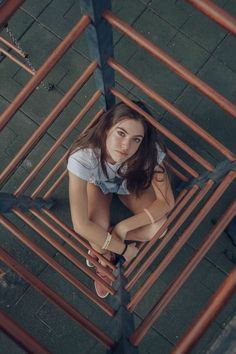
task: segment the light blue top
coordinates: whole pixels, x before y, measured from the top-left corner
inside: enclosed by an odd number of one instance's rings
[[[69,157],[68,162],[67,169],[72,173],[80,178],[96,185],[101,189],[104,194],[112,193],[123,194],[130,194],[127,188],[126,184],[126,180],[118,175],[117,171],[121,165],[121,163],[112,164],[107,162],[105,164],[107,170],[108,178],[104,173],[101,166],[100,161],[100,150],[95,150],[91,148],[87,148],[85,149],[81,149],[75,152]],[[158,145],[158,157],[157,165],[161,163],[165,156],[165,154]]]

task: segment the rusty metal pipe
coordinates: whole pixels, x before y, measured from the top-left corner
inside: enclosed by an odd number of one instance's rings
[[[14,193],[15,196],[18,196],[24,192],[32,181],[33,181],[36,176],[47,162],[62,142],[58,140],[62,137],[60,136],[56,142],[49,150],[35,167],[25,179],[23,182],[17,189]],[[67,154],[67,151],[60,159],[49,173],[44,179],[44,186],[42,186],[42,188],[46,185],[52,176],[54,175],[64,162],[66,158]],[[69,135],[74,128],[73,121],[72,124],[67,128],[71,127],[70,131],[66,129],[68,134],[62,133],[66,135],[63,140]],[[104,112],[102,108],[95,116],[93,120],[91,121],[93,121],[99,117]],[[38,191],[37,189],[32,193],[31,197],[33,198],[37,195]],[[76,116],[78,117],[74,119],[79,119],[80,122],[81,117]],[[79,113],[82,115],[82,111]]]
[[[96,296],[88,287],[83,284],[74,276],[67,270],[63,267],[56,261],[52,258],[43,250],[28,238],[14,225],[6,218],[2,215],[0,215],[0,223],[23,243],[27,247],[35,253],[49,265],[84,294],[88,298],[95,303],[101,307],[108,315],[113,316],[115,311],[103,301]]]
[[[0,28],[6,25],[8,21],[11,17],[24,2],[26,0],[7,0],[9,1],[5,1],[0,7]]]
[[[208,143],[208,144],[212,146],[231,161],[234,161],[236,158],[233,153],[229,150],[215,138],[206,131],[176,107],[169,102],[164,98],[153,90],[147,85],[145,84],[113,59],[109,57],[108,63],[112,68],[123,76],[131,82],[166,110],[173,115],[186,126]]]
[[[197,178],[199,177],[199,173],[193,169],[193,168],[188,165],[178,156],[172,151],[169,149],[167,149],[167,152],[168,156],[178,164],[192,176],[192,177]]]
[[[0,183],[4,183],[16,167],[21,161],[29,152],[36,144],[48,128],[50,127],[57,117],[69,103],[77,93],[78,91],[85,83],[93,73],[96,68],[97,64],[93,61],[88,67],[81,76],[71,87],[62,99],[58,103],[33,134],[28,140],[27,142],[19,151],[9,164],[0,175]]]
[[[151,328],[152,324],[158,319],[166,307],[176,294],[209,250],[222,233],[223,230],[225,229],[236,213],[236,202],[233,202],[227,209],[223,216],[221,217],[219,221],[206,236],[202,244],[188,263],[171,284],[169,288],[165,291],[161,298],[152,308],[144,319],[142,323],[142,330],[145,328],[145,334],[147,326]],[[130,340],[133,345],[137,345],[143,335],[142,331],[140,333],[138,329],[136,333]]]
[[[1,35],[0,37],[0,41],[9,48],[13,50],[17,53],[22,57],[25,58],[27,57],[27,53],[24,52],[19,49],[14,45],[3,37]]]
[[[114,88],[112,88],[111,91],[113,94],[130,107],[145,117],[149,123],[150,123],[159,131],[165,136],[176,144],[183,150],[200,164],[206,169],[209,171],[213,171],[215,167],[211,164],[186,144],[183,142],[166,128],[158,122],[150,115],[143,110],[130,100],[124,95],[120,92]]]
[[[63,229],[68,233],[76,240],[81,244],[87,249],[91,249],[91,246],[81,237],[72,229],[58,218],[52,211],[45,208],[43,208],[42,211],[48,216]],[[106,266],[107,266],[112,269],[112,271],[116,270],[116,266],[112,264],[105,258],[100,254],[98,253],[93,249],[94,254],[99,258],[100,258],[102,262],[106,264]]]
[[[107,10],[103,13],[103,17],[114,27],[129,37],[141,47],[143,48],[154,57],[159,60],[186,81],[195,87],[206,96],[227,112],[234,117],[236,117],[236,106],[226,98],[192,73],[192,72],[182,65],[176,61],[169,55],[157,46],[143,36],[135,30],[124,21],[123,21],[116,16],[111,13],[113,12]]]
[[[224,28],[228,31],[235,35],[236,35],[236,18],[223,9],[212,1],[208,0],[187,0],[187,2],[188,2],[204,14]]]
[[[0,130],[2,130],[15,113],[22,105],[37,86],[38,86],[48,73],[56,64],[63,55],[70,47],[74,42],[81,34],[89,24],[90,20],[88,16],[83,16],[80,21],[76,24],[70,32],[64,39],[47,59],[41,67],[40,67],[35,75],[25,86],[13,101],[3,113],[0,118]]]
[[[0,53],[2,53],[12,61],[14,62],[21,67],[26,71],[32,75],[35,75],[35,72],[32,70],[30,68],[20,61],[15,57],[2,48],[0,48]]]
[[[43,281],[31,273],[24,267],[19,263],[5,251],[0,247],[0,259],[28,283],[30,284],[36,289],[51,302],[55,304],[59,307],[64,311],[83,328],[87,331],[108,348],[111,348],[114,343],[113,340],[91,322],[82,314],[76,309],[67,302],[60,296],[46,285]],[[41,353],[40,351],[35,353]]]
[[[217,188],[195,218],[182,234],[182,235],[175,244],[165,257],[160,263],[153,273],[148,278],[145,283],[141,286],[135,294],[130,302],[127,306],[129,310],[133,311],[134,309],[156,280],[171,262],[184,244],[185,244],[204,218],[209,212],[225,191],[235,178],[235,173],[231,171],[223,180],[221,184]],[[207,187],[210,188],[213,183],[210,179],[206,185],[205,189],[202,190],[199,194],[203,191],[205,192]],[[198,203],[205,195],[202,193],[202,198],[198,198]],[[183,214],[180,218],[181,219],[186,212],[188,212],[189,207]],[[151,262],[154,258],[151,255]]]
[[[145,256],[154,246],[159,237],[165,230],[164,225],[162,227],[154,237],[148,242],[146,244],[144,248],[137,256],[129,267],[123,274],[127,277],[132,273],[136,266],[140,266],[140,264],[143,264],[143,260]],[[168,224],[172,223],[198,190],[200,188],[196,185],[195,185],[188,191],[183,193],[183,197],[168,218]],[[125,288],[129,291],[133,285],[141,275],[141,274],[144,270],[140,269],[135,275],[135,278],[129,279],[131,280],[127,283]],[[159,246],[156,248],[155,246],[156,252],[161,252],[161,251],[167,243],[169,240],[165,238],[169,235],[166,235]],[[159,250],[160,248],[161,246],[161,250]]]

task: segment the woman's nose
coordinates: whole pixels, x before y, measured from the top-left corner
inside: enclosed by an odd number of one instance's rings
[[[120,147],[122,147],[122,151],[127,152],[129,149],[130,143],[128,139],[124,139],[122,142],[122,146]]]

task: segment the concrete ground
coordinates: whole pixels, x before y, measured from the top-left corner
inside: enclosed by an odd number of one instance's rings
[[[234,103],[236,90],[236,42],[232,35],[182,0],[134,0],[130,1],[112,0],[112,11],[153,42]],[[83,330],[77,324],[19,277],[1,262],[0,267],[4,275],[0,277],[0,307],[49,349],[54,354],[75,353],[101,354],[106,352],[105,348]],[[116,59],[138,77],[190,117],[235,153],[235,119],[163,65],[156,61],[125,36],[114,30],[114,55]],[[224,253],[236,257],[236,250],[225,231],[168,306],[141,343],[139,349],[140,353],[161,354],[169,353],[171,349],[192,322],[194,318],[235,265]],[[90,62],[87,46],[86,37],[82,36],[65,55],[45,79],[45,84],[54,83],[54,89],[48,92],[41,85],[26,101],[7,125],[0,136],[1,166],[3,170],[48,114]],[[27,0],[9,21],[10,29],[24,50],[28,52],[35,69],[39,67],[81,17],[79,1],[69,0]],[[30,271],[48,284],[87,317],[115,338],[116,324],[76,289],[5,229],[1,227],[1,245]],[[235,184],[232,184],[200,225],[186,244],[137,307],[134,313],[134,318],[137,325],[191,257],[207,233],[222,214],[235,195]],[[34,149],[17,168],[3,188],[3,192],[13,193],[61,134],[94,92],[95,83],[92,77],[57,119]],[[195,135],[173,116],[167,112],[121,76],[116,75],[116,87],[128,97],[145,99],[157,120],[215,165],[224,160],[222,156]],[[4,110],[30,79],[30,75],[6,58],[0,62],[0,112]],[[67,259],[52,247],[18,217],[10,214],[6,217],[55,259],[92,288],[94,284]],[[220,313],[200,341],[192,353],[207,353],[211,345],[234,315],[236,302],[234,297]],[[41,182],[100,106],[98,102],[82,122],[63,143],[24,194],[29,195]],[[56,205],[52,211],[71,226],[68,203],[67,182],[65,178],[55,192]],[[25,352],[1,331],[0,336],[0,354],[19,354]],[[112,222],[115,223],[128,213],[115,199],[112,211]],[[236,17],[236,4],[234,0],[216,0],[217,4]],[[201,173],[203,169],[165,139],[166,144]],[[138,285],[153,271],[160,261],[159,257],[146,272]],[[9,39],[9,35],[3,30],[2,35]],[[173,246],[173,242],[167,246],[167,251]],[[107,301],[113,304],[111,296]],[[172,184],[177,185],[175,178]],[[181,235],[181,229],[176,237]]]

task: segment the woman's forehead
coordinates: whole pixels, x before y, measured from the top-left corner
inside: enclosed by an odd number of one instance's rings
[[[133,119],[128,117],[124,117],[124,118],[113,126],[114,129],[119,127],[124,129],[125,130],[130,134],[135,135],[144,135],[144,127],[141,121]]]

